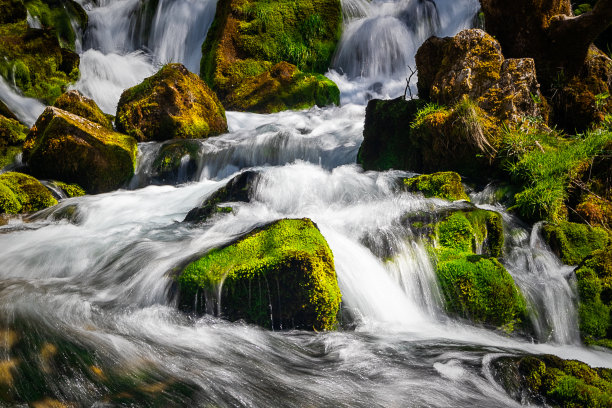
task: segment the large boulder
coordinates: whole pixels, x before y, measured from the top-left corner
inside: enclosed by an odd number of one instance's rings
[[[29,27],[22,6],[11,0],[1,0],[0,8],[8,8],[13,11],[0,26],[0,53],[3,57],[0,61],[0,75],[23,91],[26,96],[41,99],[50,105],[64,91],[69,83],[77,80],[79,76],[79,56],[74,52],[76,35],[72,30],[70,14],[74,12],[85,18],[86,25],[86,14],[75,1],[55,2],[26,1],[25,5],[32,15],[39,15],[43,29]]]
[[[137,143],[132,137],[115,132],[81,117],[54,107],[48,107],[39,118],[28,135],[24,148],[24,158],[32,174],[41,178],[59,180],[80,185],[89,193],[99,193],[106,192],[119,188],[133,176],[137,151]]]
[[[77,90],[70,90],[61,95],[55,102],[53,106],[82,117],[112,130],[113,129],[112,122],[107,115],[103,113],[94,100],[91,99],[83,95]]]
[[[242,0],[218,2],[215,18],[202,49],[201,76],[216,91],[226,108],[266,113],[289,109],[299,109],[317,105],[339,104],[339,92],[337,86],[321,74],[328,70],[342,27],[342,9],[340,0],[302,0],[298,1]]]
[[[134,137],[140,142],[149,141],[161,141],[173,139],[184,139],[203,138],[227,132],[227,123],[224,109],[214,92],[196,75],[190,72],[181,64],[166,64],[162,69],[152,76],[145,79],[142,83],[124,91],[118,104],[115,122],[118,130]]]
[[[58,204],[57,201],[53,196],[50,191],[37,180],[29,175],[15,172],[0,173],[0,213],[7,213],[11,214],[33,212]]]
[[[478,29],[463,30],[454,37],[439,38],[431,37],[419,49],[416,56],[416,63],[419,74],[418,85],[419,97],[442,105],[453,105],[466,96],[475,102],[490,115],[502,121],[517,121],[524,116],[545,116],[547,112],[543,108],[540,86],[537,81],[534,61],[530,58],[516,59],[504,59],[500,45],[493,37]]]
[[[205,310],[218,313],[229,320],[243,320],[269,328],[279,329],[332,330],[336,328],[341,295],[338,287],[332,252],[315,224],[310,219],[283,219],[254,230],[225,247],[213,250],[186,267],[178,278],[180,290],[181,303],[192,310],[196,303]]]
[[[22,146],[29,129],[16,120],[0,115],[0,170],[14,163],[16,157],[22,150]]]
[[[605,368],[594,368],[577,360],[565,360],[553,355],[536,355],[532,356],[504,356],[493,361],[491,365],[493,376],[501,384],[511,397],[521,404],[530,406],[575,407],[608,407],[612,405],[612,370]]]

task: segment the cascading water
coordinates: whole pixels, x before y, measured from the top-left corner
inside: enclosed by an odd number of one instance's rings
[[[44,363],[53,343],[62,365],[37,376],[41,398],[51,396],[81,406],[102,406],[111,402],[174,406],[465,406],[518,406],[492,379],[487,362],[502,354],[550,353],[612,368],[610,353],[584,348],[578,341],[572,291],[553,255],[525,230],[501,208],[510,238],[504,262],[532,305],[533,323],[540,342],[535,343],[464,323],[446,316],[432,263],[422,242],[400,223],[405,213],[441,209],[453,204],[397,191],[396,182],[407,172],[364,172],[354,163],[362,137],[365,101],[374,95],[399,96],[405,91],[405,63],[412,64],[417,46],[430,34],[449,35],[469,25],[478,5],[478,1],[348,1],[343,2],[347,27],[335,60],[336,71],[327,73],[341,85],[343,107],[264,115],[228,112],[229,133],[199,142],[197,170],[189,182],[175,186],[151,186],[154,160],[162,145],[155,143],[140,144],[138,171],[128,190],[64,200],[59,205],[0,227],[0,327],[9,327],[31,347],[11,353],[0,346],[5,362],[13,358]],[[331,333],[273,332],[240,323],[230,323],[207,315],[197,318],[178,312],[174,297],[173,274],[195,256],[225,243],[259,225],[284,217],[308,217],[316,222],[333,251],[346,317],[345,329]],[[103,0],[84,4],[91,16],[81,61],[82,78],[75,87],[92,96],[111,114],[122,90],[153,72],[157,63],[178,59],[196,71],[199,48],[213,14],[215,1],[169,1]],[[199,227],[181,223],[187,212],[241,171],[254,168],[260,175],[250,203],[232,203],[233,213],[218,215]],[[487,208],[483,200],[475,196],[473,201]],[[101,387],[96,378],[113,385]],[[175,51],[167,40],[176,38]],[[188,23],[180,27],[175,18]]]

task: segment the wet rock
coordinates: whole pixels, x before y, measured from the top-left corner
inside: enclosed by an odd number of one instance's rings
[[[106,114],[103,113],[94,100],[86,97],[76,90],[70,90],[61,95],[55,102],[53,106],[82,117],[105,127],[112,130],[113,128],[112,123]]]
[[[203,202],[200,206],[193,209],[189,212],[183,222],[204,222],[209,218],[216,213],[222,213],[231,212],[231,207],[223,207],[218,205],[227,202],[249,202],[253,193],[255,185],[259,177],[259,173],[255,171],[246,171],[233,178],[222,188],[218,190]]]
[[[28,175],[15,172],[0,173],[0,213],[7,213],[12,214],[34,212],[57,204],[57,200],[52,195],[50,191],[46,188],[36,179]]]
[[[99,193],[106,192],[119,188],[133,176],[137,151],[136,141],[131,137],[114,132],[102,126],[81,117],[54,107],[48,107],[39,118],[28,135],[24,148],[24,158],[32,174],[45,179],[53,179],[80,185],[89,193]]]
[[[210,312],[216,312],[230,320],[244,320],[264,327],[278,329],[332,330],[336,328],[341,295],[338,287],[332,252],[316,226],[310,219],[283,219],[256,229],[223,248],[212,250],[203,257],[187,266],[178,278],[182,306],[190,310],[196,305]]]
[[[322,75],[328,69],[342,29],[342,9],[340,0],[309,0],[272,2],[264,0],[233,0],[219,3],[214,20],[202,49],[201,76],[216,91],[226,108],[264,113],[275,112],[286,109],[302,109],[317,105],[339,104],[339,92],[336,85]]]
[[[161,141],[173,139],[184,139],[203,138],[227,132],[227,123],[224,109],[214,92],[196,75],[190,72],[182,64],[167,64],[161,70],[138,85],[124,91],[118,104],[115,121],[117,129],[134,137],[140,142],[149,141]]]
[[[0,115],[0,170],[14,163],[16,157],[22,150],[23,143],[29,130],[28,128],[17,121]]]
[[[426,197],[432,197],[444,199],[452,201],[459,200],[470,200],[465,191],[462,184],[460,175],[454,172],[440,172],[432,174],[418,176],[410,178],[403,179],[403,187],[406,191],[413,192],[421,192]]]
[[[454,37],[441,38],[433,37],[427,40],[417,52],[416,61],[419,74],[418,85],[419,97],[442,105],[453,105],[467,97],[475,102],[489,115],[501,121],[517,121],[524,116],[546,116],[546,111],[543,107],[543,100],[536,77],[535,64],[531,58],[513,59],[504,59],[500,44],[492,37],[480,29],[463,30]]]
[[[197,161],[199,154],[200,144],[192,140],[180,140],[165,144],[160,150],[153,162],[152,177],[155,183],[164,184],[175,184],[192,180],[197,170]]]

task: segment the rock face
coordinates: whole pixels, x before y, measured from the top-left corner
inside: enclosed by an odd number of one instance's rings
[[[540,88],[537,81],[534,61],[530,58],[514,59],[504,59],[500,44],[492,37],[480,29],[463,30],[454,37],[441,38],[432,37],[425,42],[417,52],[416,61],[419,74],[418,85],[419,97],[442,105],[453,105],[466,96],[475,102],[488,114],[502,121],[516,121],[525,115],[534,116],[546,115],[546,111],[542,109]]]
[[[298,1],[242,0],[218,2],[215,19],[202,48],[201,74],[204,80],[216,91],[226,108],[264,113],[275,112],[286,109],[301,109],[315,105],[322,106],[339,103],[339,91],[334,83],[321,75],[328,69],[342,28],[342,13],[340,0],[302,0]]]
[[[205,306],[208,312],[215,312],[231,320],[241,319],[264,327],[277,329],[334,330],[337,325],[337,318],[341,297],[337,282],[332,253],[323,237],[314,223],[308,219],[283,219],[250,232],[235,242],[223,248],[212,250],[203,257],[187,266],[178,278],[182,305],[192,309],[197,295],[197,305]]]
[[[254,186],[258,179],[259,173],[255,171],[245,171],[231,179],[225,186],[214,193],[199,206],[191,210],[187,215],[183,222],[204,222],[214,214],[219,213],[231,212],[231,207],[220,207],[219,204],[225,202],[250,202],[251,196],[253,192]]]
[[[460,175],[454,172],[440,172],[438,173],[403,179],[403,186],[407,191],[414,192],[421,192],[426,197],[432,197],[444,199],[452,201],[459,200],[470,200],[465,191],[462,184]]]
[[[16,157],[22,150],[22,146],[29,129],[14,119],[10,119],[1,115],[0,116],[0,170],[14,163]]]
[[[61,95],[55,102],[53,106],[82,117],[112,130],[113,128],[111,120],[106,116],[92,99],[86,97],[76,90],[71,90]]]
[[[603,407],[610,406],[610,391],[612,387],[612,370],[604,368],[593,368],[581,362],[574,360],[564,360],[554,355],[536,355],[521,357],[502,357],[492,361],[493,377],[501,384],[511,397],[522,404],[531,405],[536,405],[572,407]]]
[[[136,141],[131,137],[114,132],[100,125],[78,116],[54,107],[48,107],[39,118],[28,135],[24,148],[24,158],[33,174],[40,178],[53,179],[80,185],[89,193],[101,193],[117,189],[133,176],[137,147]]]
[[[50,105],[60,95],[69,83],[77,80],[79,76],[79,56],[74,51],[75,34],[69,16],[77,13],[83,29],[87,23],[87,15],[75,1],[58,2],[25,1],[25,6],[21,1],[3,0],[0,3],[0,11],[8,11],[1,19],[0,26],[0,54],[4,57],[0,62],[0,75],[21,89],[26,96],[42,99]],[[26,19],[26,10],[26,6],[31,15],[39,16],[44,29],[29,28]]]
[[[57,201],[52,195],[50,191],[42,185],[39,181],[32,177],[21,173],[14,172],[0,173],[0,213],[7,213],[11,214],[33,212],[58,204]]]
[[[146,79],[140,84],[124,91],[119,102],[115,121],[117,129],[134,137],[140,142],[149,141],[161,141],[173,139],[182,139],[203,138],[227,132],[227,123],[224,109],[217,97],[203,81],[196,75],[190,72],[182,64],[168,64],[154,75]]]

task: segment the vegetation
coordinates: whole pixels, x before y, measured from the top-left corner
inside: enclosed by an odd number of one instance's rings
[[[200,290],[216,293],[220,290],[222,314],[231,320],[242,319],[265,327],[282,328],[296,327],[304,329],[327,330],[335,329],[341,296],[338,288],[331,250],[315,225],[309,219],[283,219],[256,230],[225,247],[212,250],[203,257],[187,266],[178,279],[181,288],[182,298],[190,302]]]
[[[55,102],[53,106],[82,117],[107,128],[111,130],[113,129],[112,121],[101,110],[93,100],[84,96],[78,91],[74,90],[70,90],[59,97]]]
[[[612,238],[605,229],[597,227],[593,228],[587,225],[563,221],[557,224],[546,224],[543,228],[543,233],[545,238],[553,250],[561,259],[565,263],[571,265],[577,265],[586,257],[596,250],[605,248]]]
[[[57,200],[52,195],[49,190],[33,177],[20,173],[14,172],[0,173],[0,213],[7,213],[12,214],[34,212],[57,204]]]
[[[29,130],[28,128],[17,121],[17,120],[0,115],[0,170],[14,163],[15,157],[21,152],[23,143]]]
[[[415,191],[422,192],[425,197],[433,197],[440,198],[452,201],[457,200],[465,200],[469,201],[469,198],[465,192],[459,174],[452,172],[441,172],[428,175],[423,175],[411,178],[407,178],[403,180],[404,189],[415,192]]]

